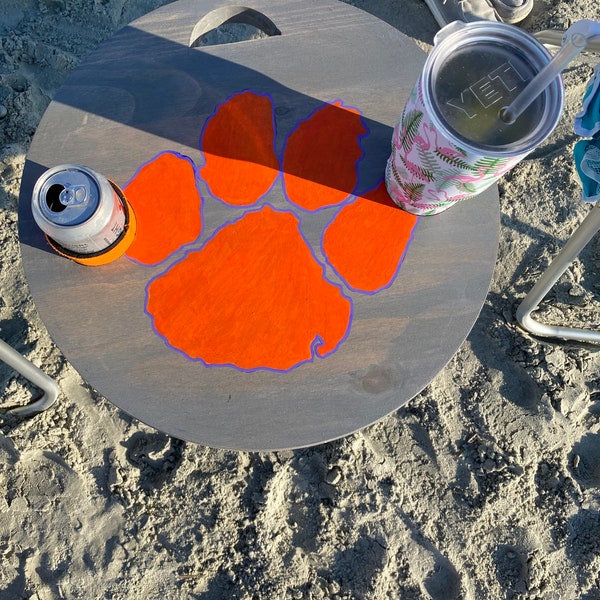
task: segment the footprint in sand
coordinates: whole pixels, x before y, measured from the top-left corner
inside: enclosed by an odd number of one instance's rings
[[[596,433],[590,433],[582,437],[578,442],[574,444],[573,449],[570,455],[569,468],[575,480],[584,488],[594,488],[600,486],[600,434]]]
[[[514,595],[525,593],[527,589],[528,573],[528,552],[524,549],[514,545],[508,544],[499,544],[495,551],[493,557],[496,569],[496,576],[498,581],[502,587],[507,593],[507,597]]]
[[[136,432],[126,441],[121,443],[126,449],[126,459],[131,465],[139,470],[139,486],[144,489],[151,489],[159,486],[164,483],[168,475],[178,467],[182,460],[185,442],[158,432],[154,433]]]

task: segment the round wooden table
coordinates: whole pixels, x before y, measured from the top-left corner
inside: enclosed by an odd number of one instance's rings
[[[312,247],[314,258],[352,306],[348,331],[334,351],[284,370],[211,365],[175,350],[155,329],[146,308],[147,284],[190,250],[189,246],[151,267],[123,257],[104,267],[84,267],[53,253],[32,218],[30,203],[34,182],[47,169],[63,162],[87,165],[125,188],[140,167],[161,153],[173,150],[201,166],[204,160],[199,143],[204,125],[230,97],[249,90],[272,99],[276,124],[276,153],[281,157],[287,135],[323,105],[341,100],[344,106],[357,107],[368,133],[360,138],[362,158],[358,164],[359,192],[373,188],[381,179],[390,148],[391,133],[425,60],[423,52],[393,27],[356,8],[333,0],[272,2],[256,0],[241,9],[234,2],[182,0],[152,12],[116,33],[96,50],[70,75],[43,116],[27,157],[19,202],[19,230],[24,268],[37,309],[57,345],[86,381],[122,410],[171,436],[215,447],[248,450],[272,450],[313,445],[347,435],[384,417],[418,394],[449,361],[471,329],[486,296],[496,258],[499,224],[499,207],[496,187],[437,216],[420,218],[402,264],[391,284],[373,295],[349,290],[322,257],[322,232],[342,205],[310,213],[288,203],[280,177],[260,202],[298,216],[304,240]],[[203,231],[194,246],[203,247],[219,229],[246,213],[214,199],[205,181],[201,181]],[[234,43],[195,47],[211,29],[228,20],[254,25],[265,33],[262,38]]]

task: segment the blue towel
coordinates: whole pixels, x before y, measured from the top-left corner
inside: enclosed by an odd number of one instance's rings
[[[576,168],[582,184],[582,199],[586,202],[597,202],[600,198],[600,135],[590,140],[581,140],[576,143],[573,151]]]
[[[593,137],[600,132],[600,65],[597,65],[593,76],[586,90],[583,100],[583,109],[575,116],[574,125],[575,132],[582,137]]]
[[[582,199],[586,202],[595,202],[600,200],[600,65],[598,65],[584,95],[582,110],[574,117],[574,132],[583,137],[589,137],[593,139],[584,139],[576,143],[573,150],[576,168],[582,184]]]

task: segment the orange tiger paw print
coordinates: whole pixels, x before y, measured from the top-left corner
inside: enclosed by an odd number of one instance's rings
[[[284,372],[332,353],[345,341],[352,324],[352,292],[374,294],[393,283],[419,218],[397,208],[390,199],[383,183],[359,197],[353,193],[358,184],[357,165],[362,156],[360,140],[367,132],[359,112],[338,102],[320,106],[289,134],[279,157],[276,151],[276,117],[271,98],[246,90],[233,96],[219,106],[205,124],[199,144],[205,162],[200,168],[188,157],[166,150],[140,168],[124,190],[136,214],[138,234],[127,255],[132,261],[149,266],[165,263],[167,268],[148,282],[145,309],[157,334],[176,351],[207,366],[236,368],[245,371],[264,369]],[[206,201],[200,193],[199,181],[204,182],[212,197],[232,208],[232,219],[203,236],[203,208]],[[323,228],[320,246],[315,250],[303,233],[303,215],[334,207],[335,215]],[[289,205],[283,209],[268,204],[269,193],[279,178]],[[187,251],[170,265],[168,259],[183,248]],[[339,281],[327,274],[332,268]]]

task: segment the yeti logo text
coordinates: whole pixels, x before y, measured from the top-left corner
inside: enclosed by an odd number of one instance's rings
[[[478,114],[478,110],[482,107],[486,109],[506,97],[507,92],[513,92],[524,79],[510,62],[506,62],[483,78],[464,90],[461,94],[459,98],[454,98],[447,102],[448,105],[456,108],[462,111],[470,118],[474,118]]]

